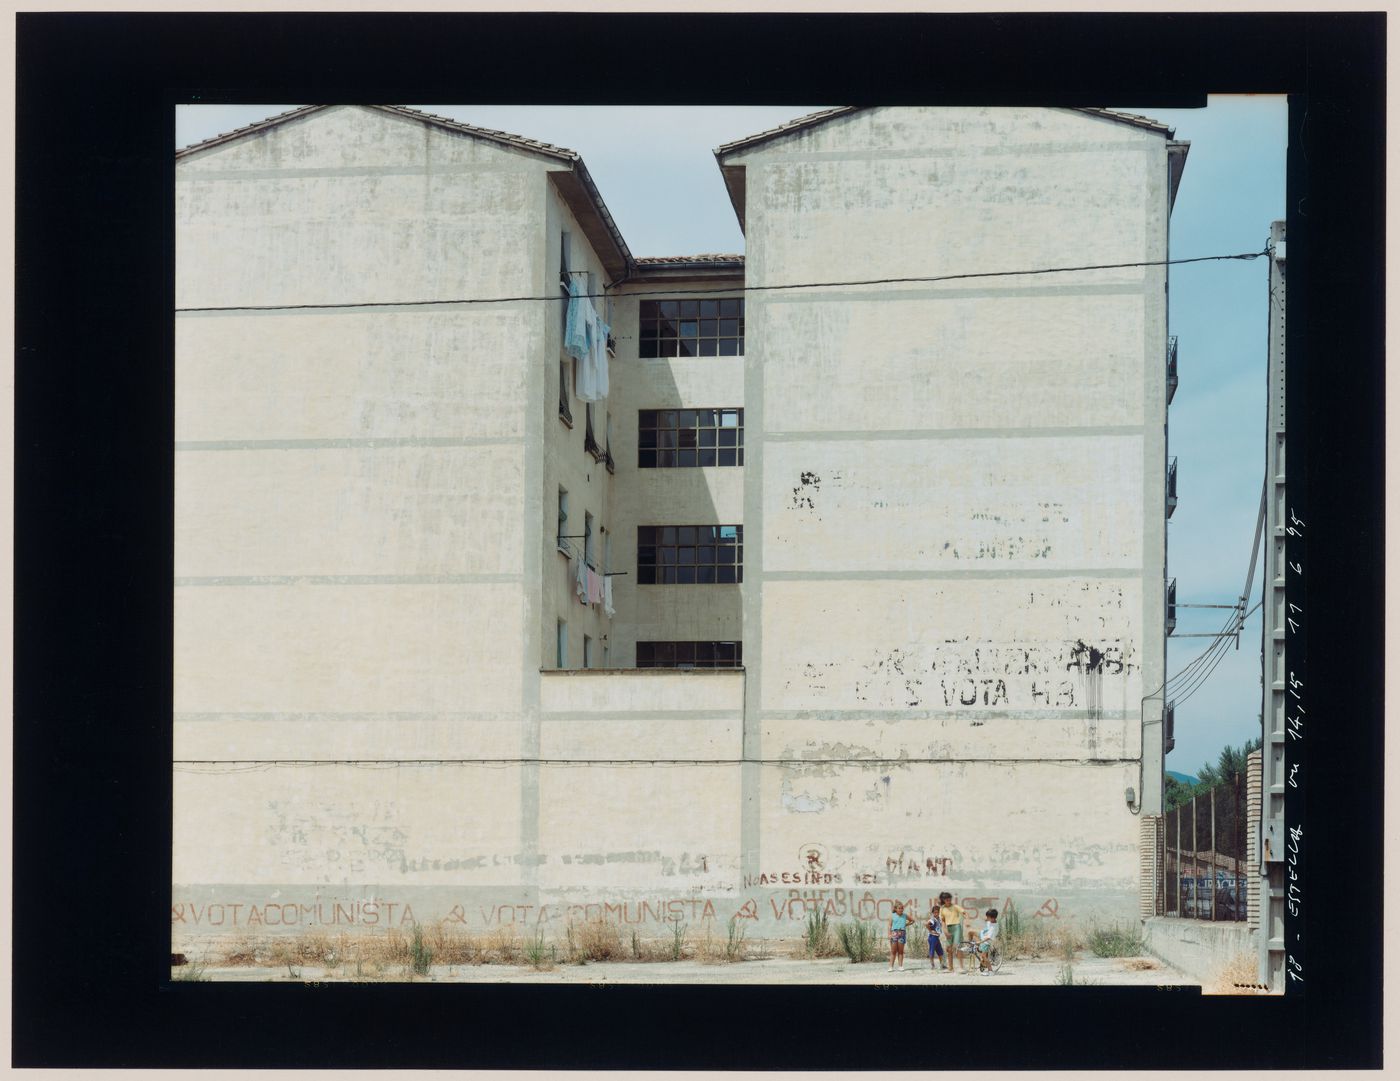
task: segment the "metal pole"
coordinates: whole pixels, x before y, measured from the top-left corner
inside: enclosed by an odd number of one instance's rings
[[[1233,891],[1236,901],[1236,919],[1247,919],[1247,900],[1240,881],[1240,865],[1242,861],[1245,829],[1241,803],[1240,775],[1237,771],[1234,775],[1234,842],[1232,856],[1232,873],[1234,881]]]
[[[1181,884],[1182,874],[1181,822],[1183,814],[1183,807],[1179,804],[1175,811],[1176,819],[1176,828],[1175,865],[1176,873],[1175,896],[1173,900],[1173,908],[1179,918],[1182,914],[1181,907],[1182,888]]]
[[[1193,910],[1196,918],[1200,918],[1201,905],[1199,896],[1200,890],[1200,874],[1198,840],[1198,811],[1197,806],[1200,796],[1195,796],[1192,801],[1192,816],[1193,822],[1192,837],[1193,843],[1192,856],[1192,882]]]
[[[1211,829],[1210,870],[1211,900],[1211,921],[1217,921],[1217,907],[1216,900],[1218,879],[1217,874],[1217,854],[1215,808],[1217,789],[1212,789],[1209,794],[1211,811],[1210,815]]]

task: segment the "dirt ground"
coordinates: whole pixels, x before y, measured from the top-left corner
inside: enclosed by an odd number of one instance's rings
[[[943,986],[1059,985],[1066,963],[1056,959],[1006,961],[998,973],[990,976],[934,971],[925,963],[906,963],[905,969],[891,972],[886,961],[854,965],[844,958],[814,959],[777,958],[728,964],[705,963],[692,960],[660,963],[596,962],[580,965],[563,964],[547,970],[500,964],[431,967],[429,975],[415,978],[399,965],[365,980],[384,981],[569,984],[727,984]],[[1199,986],[1199,982],[1154,958],[1101,958],[1082,955],[1072,965],[1073,986]],[[344,983],[358,982],[353,965],[329,970],[310,965],[299,968],[299,978],[291,976],[285,967],[209,967],[202,974],[213,981]]]

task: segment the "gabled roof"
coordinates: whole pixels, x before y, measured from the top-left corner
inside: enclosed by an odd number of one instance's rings
[[[745,171],[743,165],[726,165],[725,158],[740,150],[744,150],[872,107],[868,106],[845,106],[823,110],[802,116],[779,126],[721,145],[714,152],[742,230],[745,224]],[[1144,116],[1102,108],[1070,107],[1071,111],[1115,121],[1158,133],[1171,140],[1175,130],[1165,124]],[[1178,156],[1171,183],[1170,198],[1173,203],[1180,176],[1180,165],[1184,160],[1184,150]]]
[[[857,112],[871,107],[846,106],[828,109],[805,115],[778,126],[722,145],[715,150],[716,157],[721,157],[739,149],[745,149],[787,134],[813,127],[832,119]],[[1169,126],[1147,117],[1103,108],[1074,107],[1072,111],[1098,116],[1160,133],[1171,137],[1175,132]]]
[[[499,130],[477,127],[444,117],[397,105],[365,105],[360,107],[424,123],[437,128],[545,157],[569,168],[550,173],[550,178],[580,223],[608,273],[614,279],[624,276],[633,264],[632,256],[581,156],[575,151]],[[333,107],[329,105],[312,105],[298,108],[210,138],[176,151],[177,160],[250,136]]]

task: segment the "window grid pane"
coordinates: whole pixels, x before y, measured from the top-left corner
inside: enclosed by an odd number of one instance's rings
[[[703,525],[699,526],[638,526],[637,584],[740,584],[743,580],[743,527],[739,525]]]
[[[744,302],[742,298],[729,298],[720,300],[641,300],[639,312],[639,357],[646,358],[713,356],[739,356],[744,354]]]
[[[737,668],[742,666],[742,643],[737,641],[649,642],[638,641],[636,645],[636,668]]]
[[[640,410],[638,414],[638,468],[675,468],[743,465],[743,408],[712,408],[677,410]]]

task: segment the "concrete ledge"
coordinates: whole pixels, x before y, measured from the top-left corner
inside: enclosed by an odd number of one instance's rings
[[[1144,931],[1149,952],[1205,984],[1212,982],[1219,970],[1234,956],[1241,953],[1257,956],[1259,947],[1258,930],[1243,922],[1217,922],[1171,917],[1152,917],[1144,920]]]

